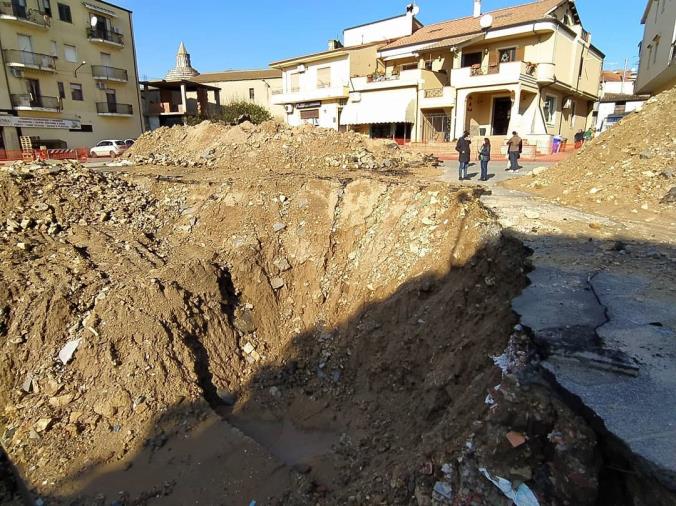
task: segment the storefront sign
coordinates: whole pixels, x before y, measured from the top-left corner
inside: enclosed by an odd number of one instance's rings
[[[321,102],[317,101],[316,102],[312,102],[300,103],[296,104],[296,109],[307,109],[318,108],[321,106]]]
[[[0,127],[38,128],[57,129],[81,129],[81,122],[78,120],[45,118],[37,118],[21,117],[5,115],[0,115]]]

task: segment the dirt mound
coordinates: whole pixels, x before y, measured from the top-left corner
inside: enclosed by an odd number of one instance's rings
[[[544,172],[537,171],[533,178],[521,178],[507,182],[506,186],[517,189],[523,189],[568,205],[583,207],[605,215],[624,216],[630,219],[652,221],[662,216],[673,223],[676,219],[676,173],[673,168],[676,157],[676,87],[650,99],[642,111],[630,114],[618,124],[587,144],[571,158]]]
[[[176,126],[169,128],[165,127],[142,135],[126,155],[138,164],[191,167],[213,167],[221,165],[237,166],[242,170],[262,164],[271,168],[302,168],[311,170],[325,167],[374,170],[415,167],[437,163],[436,158],[400,149],[395,142],[388,140],[375,140],[356,133],[339,133],[333,130],[310,127],[293,128],[271,121],[256,126],[248,122],[235,126],[205,121],[193,127]]]
[[[77,165],[18,164],[0,172],[0,317],[0,397],[2,442],[34,494],[53,504],[147,504],[161,496],[168,504],[242,502],[255,498],[264,504],[408,504],[416,498],[419,504],[450,504],[449,487],[464,503],[504,504],[500,491],[479,471],[483,467],[516,483],[527,482],[546,504],[594,504],[599,466],[594,433],[539,385],[523,386],[519,378],[530,354],[528,337],[515,327],[510,302],[525,284],[524,249],[502,235],[494,217],[480,203],[475,191],[399,174],[400,164],[388,172],[358,171],[324,165],[315,175],[274,165],[245,170],[231,158],[228,165],[208,171],[145,167],[117,173],[94,172]],[[248,128],[247,138],[277,135],[274,124],[232,130],[204,123],[194,129],[173,128],[160,135],[188,135],[198,151],[209,128],[236,138]],[[289,148],[289,158],[306,160],[305,146],[327,144],[334,134],[304,130],[287,133],[297,147]],[[363,138],[336,135],[335,142],[365,146]],[[135,150],[152,149],[146,135]],[[326,145],[317,160],[333,155]],[[256,153],[249,144],[240,154]],[[228,157],[241,150],[228,147]]]

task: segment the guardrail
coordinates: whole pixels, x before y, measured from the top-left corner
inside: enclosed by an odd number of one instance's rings
[[[97,109],[97,113],[102,114],[110,114],[129,115],[133,115],[133,108],[131,104],[126,104],[106,102],[96,102]]]
[[[46,96],[36,96],[29,94],[11,94],[11,101],[13,108],[29,108],[44,109],[61,110],[61,104],[59,98]]]
[[[92,65],[92,74],[94,79],[111,80],[123,81],[128,82],[128,74],[127,70],[118,68],[111,67],[100,65]]]
[[[114,43],[115,44],[124,45],[124,39],[122,34],[108,30],[101,29],[89,27],[87,30],[87,35],[89,39],[102,40]]]
[[[19,50],[7,49],[3,51],[5,61],[10,64],[19,64],[29,66],[37,67],[41,69],[47,69],[51,71],[56,71],[56,59],[54,56],[27,51]]]

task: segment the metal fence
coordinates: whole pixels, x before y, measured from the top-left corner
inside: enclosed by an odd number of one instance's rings
[[[422,142],[428,143],[433,142],[450,142],[451,124],[451,118],[448,114],[439,114],[423,114],[422,129]]]

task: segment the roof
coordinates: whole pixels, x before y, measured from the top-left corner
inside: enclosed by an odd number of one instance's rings
[[[383,22],[409,16],[406,13],[401,15],[393,16],[386,18],[357,25],[349,27],[344,29],[343,32],[370,25]],[[412,22],[419,27],[422,27],[423,25],[414,15],[412,18]]]
[[[206,84],[199,83],[194,80],[182,79],[184,80],[176,80],[168,81],[164,80],[144,81],[140,81],[140,85],[148,86],[160,89],[179,89],[182,84],[186,85],[186,91],[195,91],[198,89],[204,89],[214,91],[220,91],[220,88]]]
[[[456,47],[461,45],[466,42],[472,41],[480,37],[483,37],[483,34],[471,34],[467,35],[445,39],[426,47],[425,50],[432,49],[437,49],[451,47]]]
[[[233,70],[218,72],[204,73],[192,79],[192,81],[202,83],[225,82],[247,80],[272,79],[283,77],[280,69],[255,69],[253,70]]]
[[[424,26],[409,36],[401,38],[385,46],[383,50],[436,41],[475,33],[479,34],[483,31],[480,25],[480,17],[469,16]],[[539,1],[487,12],[493,16],[493,23],[491,27],[493,29],[541,20],[554,9],[570,0],[537,0]]]
[[[362,49],[369,47],[384,44],[383,40],[356,46],[342,47],[334,49],[295,57],[277,61],[271,63],[270,66],[275,68],[287,66],[295,62],[301,62],[305,60],[314,59],[325,56],[337,56],[345,54],[348,52]]]
[[[614,71],[604,70],[602,73],[602,80],[605,82],[619,82],[623,81],[623,77],[622,74],[624,73],[624,81],[635,81],[635,75],[630,71]]]
[[[641,24],[645,24],[651,8],[653,0],[648,0],[642,17],[641,20]]]
[[[624,101],[628,102],[645,101],[649,99],[650,95],[623,94],[607,93],[600,99],[600,102],[608,103],[609,102],[620,102]]]
[[[133,13],[132,12],[131,10],[113,3],[107,1],[101,0],[95,0],[99,3],[100,3],[114,7],[120,9],[129,13]]]

